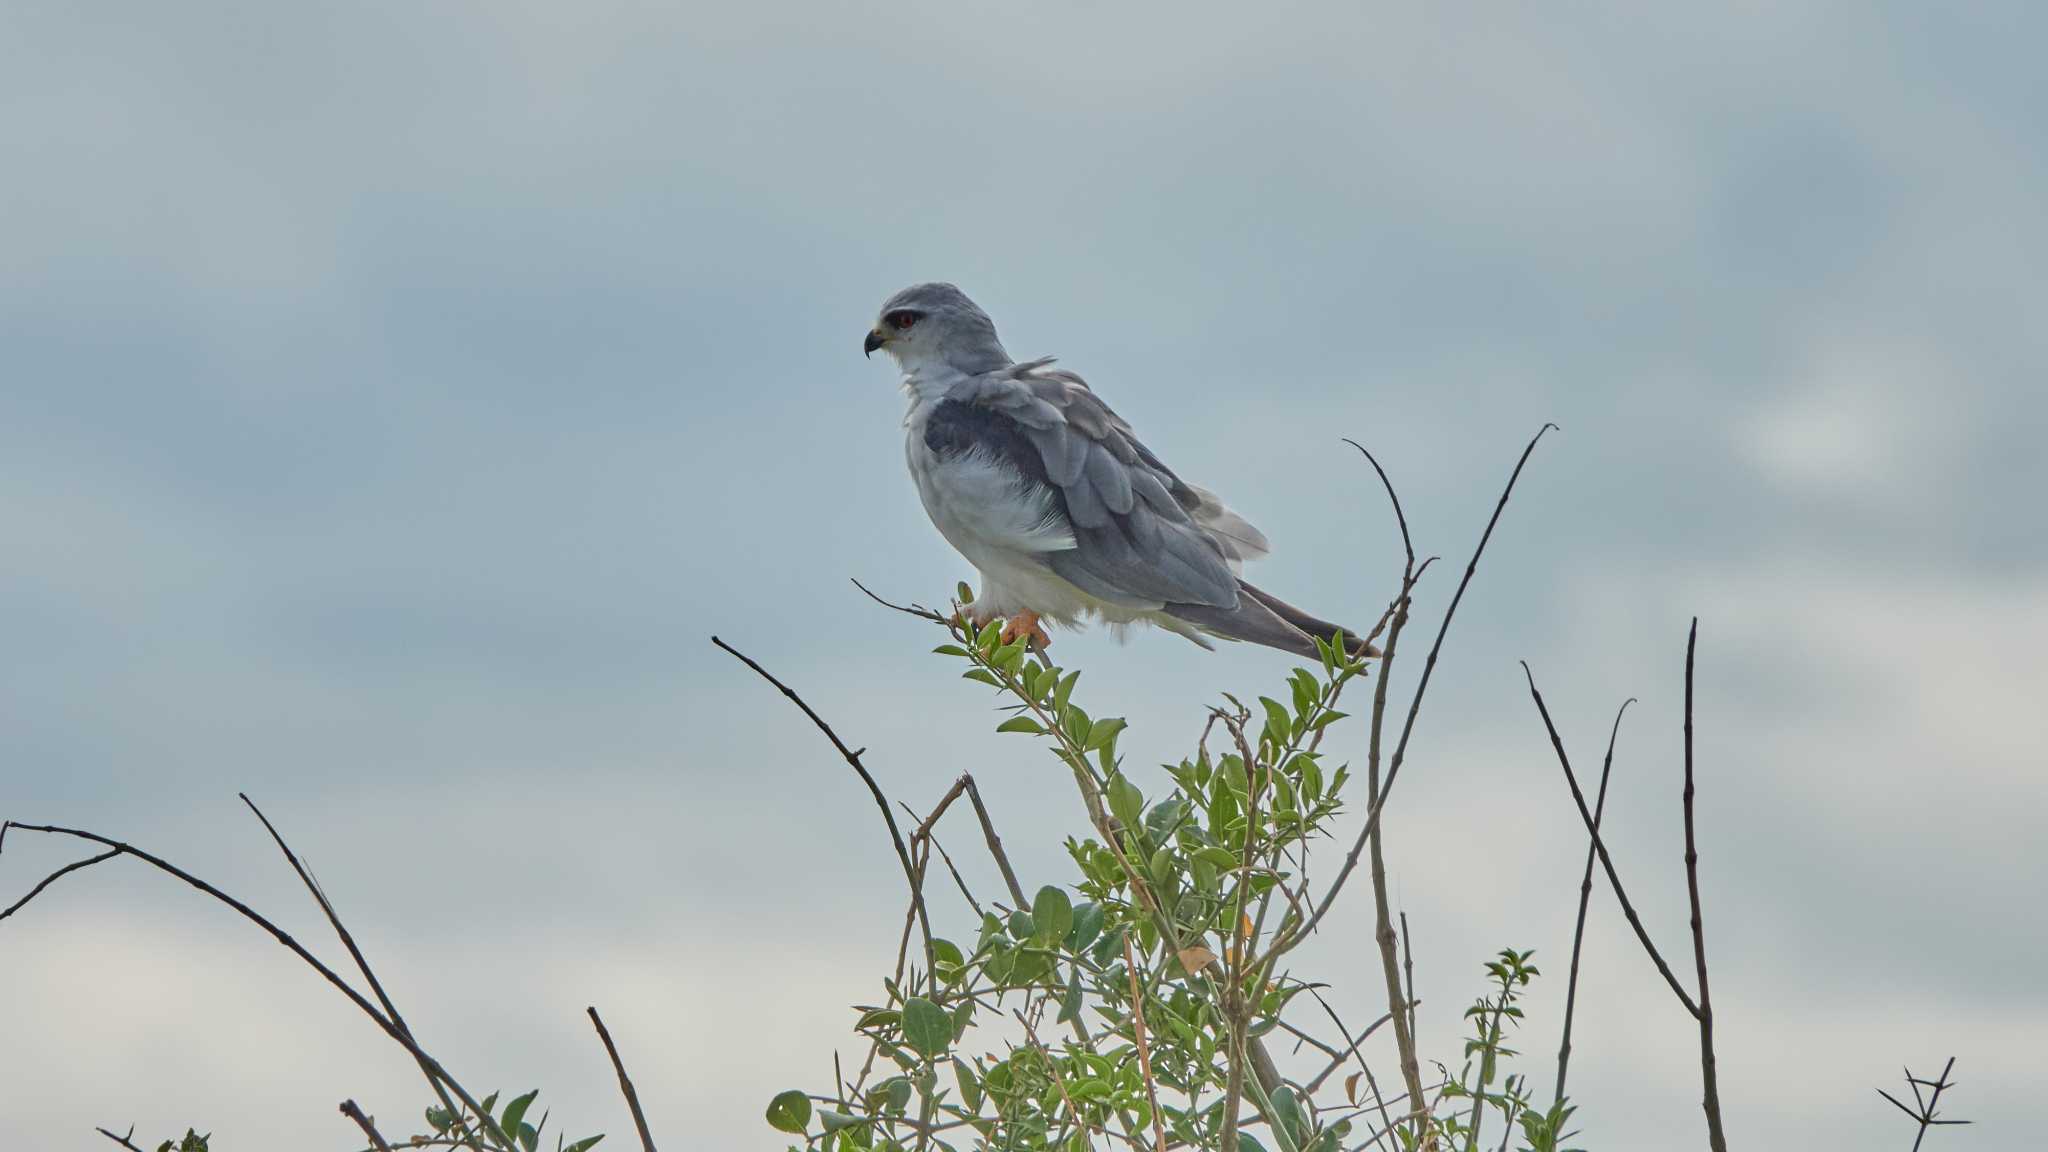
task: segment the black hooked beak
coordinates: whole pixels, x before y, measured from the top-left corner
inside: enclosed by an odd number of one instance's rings
[[[872,353],[885,343],[885,337],[879,329],[871,329],[865,336],[863,347],[864,356],[871,357]]]

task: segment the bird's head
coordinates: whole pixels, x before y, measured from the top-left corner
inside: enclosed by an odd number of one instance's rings
[[[989,316],[958,288],[945,282],[917,284],[899,291],[885,302],[875,323],[864,339],[864,353],[871,356],[876,349],[886,350],[911,375],[926,367],[944,366],[970,375],[990,371],[1012,362],[996,336],[995,326]]]

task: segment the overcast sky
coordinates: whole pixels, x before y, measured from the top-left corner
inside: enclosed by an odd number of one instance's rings
[[[1422,550],[1447,556],[1420,598],[1433,622],[1521,443],[1553,420],[1457,621],[1388,820],[1394,893],[1413,927],[1425,1055],[1455,1062],[1458,1015],[1499,947],[1535,948],[1544,970],[1521,1045],[1546,1091],[1583,842],[1515,661],[1530,660],[1582,765],[1630,695],[1609,816],[1615,853],[1666,950],[1685,956],[1677,759],[1684,628],[1699,614],[1699,829],[1727,1125],[1738,1147],[1904,1147],[1910,1132],[1872,1088],[1958,1056],[1950,1147],[2012,1147],[2037,1137],[2048,812],[2048,534],[2043,531],[2048,165],[2038,5],[1004,5],[7,4],[0,19],[0,816],[84,825],[168,854],[343,959],[235,792],[251,792],[311,862],[428,1047],[472,1087],[540,1088],[569,1132],[631,1132],[582,1006],[606,1011],[660,1135],[681,1147],[781,1148],[760,1111],[782,1087],[820,1086],[892,957],[902,878],[857,781],[782,700],[709,645],[716,631],[798,686],[868,757],[891,794],[920,807],[973,767],[1029,886],[1072,878],[1057,840],[1081,823],[1060,772],[927,649],[935,638],[850,588],[933,602],[970,572],[928,525],[903,470],[896,380],[857,348],[880,300],[912,280],[953,279],[989,308],[1014,354],[1059,354],[1183,474],[1222,493],[1277,543],[1258,581],[1325,615],[1366,622],[1392,593],[1398,542],[1374,481],[1340,437],[1369,443],[1399,482]],[[64,879],[0,931],[0,1146],[94,1148],[93,1126],[214,1130],[219,1148],[351,1148],[344,1095],[403,1130],[427,1096],[401,1052],[271,941],[183,887],[123,861]],[[1592,912],[1571,1082],[1591,1149],[1702,1146],[1692,1028],[1603,894]],[[1083,633],[1057,639],[1095,711],[1127,713],[1133,765],[1180,756],[1217,692],[1271,690],[1285,657]],[[1368,893],[1359,886],[1300,965],[1358,1019],[1375,1015]],[[0,860],[0,905],[79,850],[18,835]]]

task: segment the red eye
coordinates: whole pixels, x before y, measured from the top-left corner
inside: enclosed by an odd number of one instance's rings
[[[886,318],[886,322],[893,328],[899,331],[907,331],[918,321],[918,313],[906,310],[900,310],[890,313]]]

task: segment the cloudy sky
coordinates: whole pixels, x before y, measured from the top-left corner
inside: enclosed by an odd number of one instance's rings
[[[1344,435],[1371,444],[1401,485],[1421,549],[1451,558],[1420,598],[1433,620],[1521,443],[1554,420],[1459,617],[1389,819],[1390,873],[1413,928],[1426,1054],[1454,1060],[1458,1017],[1493,950],[1523,946],[1562,976],[1583,845],[1515,661],[1530,659],[1582,763],[1630,695],[1611,808],[1612,844],[1656,935],[1684,955],[1677,777],[1683,633],[1700,615],[1700,840],[1729,1132],[1744,1147],[1902,1147],[1911,1134],[1872,1088],[1957,1055],[1954,1146],[2010,1147],[2038,1133],[2048,749],[2048,533],[2043,532],[2048,168],[2038,6],[1829,4],[1688,7],[910,3],[890,5],[8,5],[0,16],[0,638],[0,816],[89,826],[173,856],[342,959],[235,792],[250,791],[312,863],[428,1046],[473,1087],[538,1087],[570,1132],[630,1132],[582,1006],[606,1011],[661,1135],[683,1147],[780,1148],[759,1113],[775,1090],[829,1082],[830,1055],[892,958],[901,877],[856,781],[784,703],[708,643],[717,632],[801,688],[913,805],[974,769],[1029,885],[1070,878],[1056,841],[1081,823],[1057,771],[926,650],[933,637],[849,587],[934,601],[969,571],[927,524],[903,471],[895,380],[856,348],[881,299],[911,280],[954,279],[992,311],[1012,352],[1061,355],[1184,474],[1223,493],[1278,543],[1260,582],[1333,617],[1370,619],[1398,571],[1392,520]],[[397,1119],[425,1102],[404,1056],[276,945],[191,891],[123,862],[66,878],[0,931],[0,1145],[92,1148],[92,1126],[214,1130],[221,1148],[351,1148],[341,1097]],[[1691,1027],[1604,897],[1592,913],[1572,1080],[1589,1148],[1701,1147]],[[1180,755],[1217,692],[1265,690],[1289,663],[1272,653],[1070,634],[1057,641],[1140,764]],[[1364,888],[1300,963],[1360,1018],[1375,1012]],[[18,835],[0,860],[0,904],[79,852]],[[1562,980],[1543,980],[1522,1046],[1547,1086]]]

